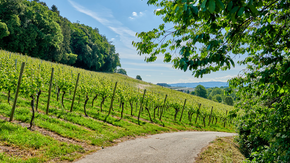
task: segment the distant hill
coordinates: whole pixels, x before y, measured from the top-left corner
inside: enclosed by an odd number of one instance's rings
[[[190,83],[181,83],[169,84],[170,86],[175,87],[189,87],[194,88],[198,85],[203,85],[205,87],[220,87],[222,86],[227,87],[228,85],[228,83],[227,82],[211,81],[210,82],[206,82]]]
[[[157,83],[157,85],[165,87],[172,87],[166,83]]]

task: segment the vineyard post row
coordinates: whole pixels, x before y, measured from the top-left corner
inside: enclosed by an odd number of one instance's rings
[[[21,83],[21,81],[25,65],[25,62],[23,62],[21,66],[21,68],[19,76],[18,83],[15,95],[13,106],[11,111],[10,120],[9,119],[10,123],[13,119],[14,114],[16,106],[18,96],[19,90]]]
[[[215,117],[217,122],[217,118],[223,119],[224,123],[224,127],[226,124],[228,111],[227,109],[225,114],[218,111],[219,112],[213,114],[213,107],[212,107],[209,115],[209,110],[205,110],[201,111],[200,109],[201,103],[200,105],[196,113],[197,113],[197,118],[199,115],[205,118],[206,116],[209,117],[209,122],[208,124],[209,126],[212,120],[212,123]],[[20,85],[18,85],[15,92],[15,96],[13,105],[10,117],[11,122],[13,119],[14,114],[17,100],[17,97],[20,90]],[[52,68],[51,71],[51,76],[50,80],[51,81],[47,80],[47,84],[49,84],[48,94],[50,94],[51,93],[53,77],[54,72],[54,68]],[[165,110],[165,105],[167,97],[167,93],[164,100],[163,108],[161,105],[160,110],[160,115],[159,119],[161,120],[163,114]],[[144,89],[144,95],[143,99],[137,100],[139,101],[141,106],[140,107],[139,113],[141,114],[143,108],[142,104],[145,98],[145,94],[146,91]],[[46,114],[48,114],[48,111],[50,99],[50,95],[48,95],[48,99],[47,103]],[[187,102],[184,102],[180,118],[180,122],[181,121],[183,113],[186,107],[185,108],[185,103]],[[19,60],[14,58],[15,64],[15,68],[18,74],[19,71],[17,71],[17,61]],[[22,73],[19,74],[18,83],[21,84]],[[77,81],[75,87],[74,97],[75,97],[76,91],[78,84],[78,80],[80,79],[77,79]],[[152,90],[149,94],[150,97],[146,97],[151,99],[153,95],[153,91]],[[114,90],[114,93],[112,94],[116,94],[115,93],[117,85],[116,83]],[[63,82],[70,81],[74,82],[73,81],[68,79],[68,80],[60,81]],[[33,75],[34,71],[32,68],[30,73],[29,74],[31,73]],[[39,70],[45,70],[40,67],[40,63],[39,66]],[[21,68],[20,72],[22,71],[23,74],[24,70],[24,66],[23,69]],[[72,102],[71,108],[73,107],[74,99]],[[155,103],[153,99],[151,103],[153,106],[154,104],[152,103]],[[27,58],[29,57],[23,57],[27,62]],[[57,84],[57,86],[56,84],[57,90],[60,85]],[[114,95],[113,95],[111,103],[114,99]],[[167,108],[172,106],[168,104]],[[78,77],[79,78],[80,72],[78,72]],[[10,61],[11,56],[11,52],[9,58]],[[33,66],[35,66],[34,60],[33,62]],[[120,92],[118,92],[117,96],[119,96]],[[32,81],[34,77],[32,76],[31,79]],[[125,96],[128,96],[125,91]],[[46,69],[46,75],[48,71]],[[146,106],[148,102],[148,100],[147,99]],[[57,70],[61,71],[60,68]],[[64,67],[61,68],[63,68],[62,71],[64,70]],[[180,106],[180,111],[182,106]],[[111,110],[113,108],[110,108],[110,112]],[[126,99],[127,99],[127,97],[123,98]],[[91,75],[92,77],[92,73],[90,73]],[[123,88],[121,85],[121,89]],[[23,64],[25,65],[24,61]],[[19,59],[20,61],[22,60],[20,59]],[[10,67],[11,66],[7,67],[10,68]],[[37,72],[40,73],[40,71]],[[85,87],[87,87],[86,84]],[[140,116],[137,117],[140,118]],[[27,71],[26,69],[25,72]],[[194,106],[189,106],[192,107]],[[201,113],[202,111],[202,115]]]

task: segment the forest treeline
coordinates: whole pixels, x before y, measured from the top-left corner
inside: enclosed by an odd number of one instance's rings
[[[45,3],[38,0],[29,1],[25,0],[0,0],[0,48],[13,52],[17,52],[34,57],[46,60],[70,65],[94,71],[110,72],[114,72],[117,66],[121,66],[120,62],[119,55],[115,50],[115,46],[103,35],[100,34],[98,28],[93,28],[83,24],[75,23],[70,22],[67,18],[61,16],[59,11],[54,4],[50,9]]]

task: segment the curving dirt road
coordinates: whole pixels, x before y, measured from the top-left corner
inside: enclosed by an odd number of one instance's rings
[[[202,148],[206,146],[218,136],[221,137],[237,135],[233,133],[213,132],[177,132],[175,133],[166,133],[149,136],[145,138],[140,138],[133,140],[126,141],[118,144],[117,146],[109,147],[87,156],[84,158],[75,163],[193,163],[195,158]]]

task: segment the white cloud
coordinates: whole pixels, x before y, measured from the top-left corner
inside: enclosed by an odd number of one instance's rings
[[[179,79],[171,82],[167,82],[170,84],[177,83],[190,83],[205,82],[215,81],[226,82],[230,79],[234,77],[236,77],[236,75],[227,75],[225,76],[218,77],[212,78],[207,77],[201,78],[196,78],[192,76],[191,77]]]
[[[129,17],[129,19],[133,20],[133,19],[144,16],[146,11],[145,12],[141,12],[137,13],[138,12],[132,12],[132,16]]]
[[[172,64],[158,63],[154,62],[150,63],[138,63],[128,62],[124,62],[126,63],[122,63],[128,65],[140,66],[149,67],[154,67],[152,68],[157,67],[164,67],[172,69]]]
[[[133,12],[132,15],[133,16],[137,17],[139,15],[135,12]]]
[[[145,76],[151,77],[151,75],[147,75]]]
[[[77,3],[73,2],[72,0],[68,0],[73,7],[78,11],[87,15],[91,17],[110,29],[120,36],[120,41],[127,47],[133,50],[134,49],[135,50],[132,45],[132,41],[135,40],[136,40],[135,33],[137,33],[133,31],[123,25],[120,21],[116,20],[112,14],[111,10],[108,9],[104,7],[102,7],[102,13],[98,13],[90,10],[82,6]]]

